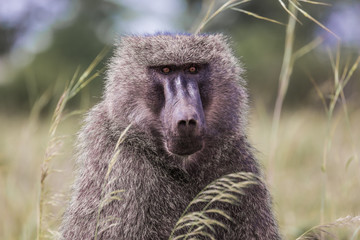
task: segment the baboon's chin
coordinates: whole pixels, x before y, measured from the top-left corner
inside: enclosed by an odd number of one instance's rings
[[[166,147],[168,151],[172,154],[180,156],[188,156],[193,154],[201,150],[202,150],[204,143],[203,145],[203,140],[199,137],[197,138],[180,138],[168,140],[166,143]]]

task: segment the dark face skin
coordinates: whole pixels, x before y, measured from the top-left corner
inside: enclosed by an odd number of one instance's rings
[[[180,156],[185,156],[193,154],[203,148],[204,144],[204,136],[206,128],[204,109],[208,102],[207,83],[208,75],[208,68],[207,64],[189,64],[173,66],[173,65],[154,67],[149,68],[150,73],[154,86],[153,94],[157,96],[153,99],[151,109],[158,114],[164,128],[165,148],[171,153]]]

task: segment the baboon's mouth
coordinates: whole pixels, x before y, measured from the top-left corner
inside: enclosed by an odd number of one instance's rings
[[[167,140],[166,145],[168,151],[173,154],[181,156],[185,156],[193,154],[199,151],[203,148],[203,139],[200,137],[191,137],[193,138],[188,137],[184,138],[183,137],[181,138],[172,138]]]

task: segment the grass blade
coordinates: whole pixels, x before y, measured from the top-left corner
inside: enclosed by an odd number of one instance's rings
[[[284,25],[285,27],[285,24],[276,20],[261,16],[252,12],[237,8],[233,7],[231,9],[235,11],[241,12],[254,17],[259,19],[275,23],[280,25]]]
[[[288,1],[300,12],[307,18],[314,22],[322,28],[333,35],[335,37],[338,39],[340,39],[337,35],[321,23],[317,20],[314,18],[309,14],[298,6],[294,1],[290,0]]]
[[[331,6],[331,4],[323,2],[316,1],[306,0],[297,0],[305,3],[308,3],[316,5]]]
[[[282,0],[278,0],[278,1],[284,10],[293,18],[300,24],[302,24],[298,19],[294,13],[288,9]]]

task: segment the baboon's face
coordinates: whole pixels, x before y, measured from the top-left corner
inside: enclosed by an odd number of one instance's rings
[[[149,141],[157,147],[162,147],[171,154],[179,156],[186,156],[206,153],[236,136],[243,134],[247,104],[247,95],[245,90],[242,86],[244,82],[240,75],[242,70],[228,45],[225,37],[221,35],[208,35],[159,34],[151,36],[129,36],[122,39],[109,67],[105,95],[106,104],[113,128],[121,130],[132,123],[132,131],[144,134],[149,134]]]
[[[163,127],[164,141],[165,147],[170,153],[181,156],[190,155],[202,149],[204,145],[204,136],[206,129],[206,124],[204,111],[209,100],[207,89],[209,72],[207,64],[200,64],[191,63],[180,65],[166,65],[153,67],[149,67],[150,78],[153,83],[153,92],[155,99],[153,102],[152,110],[158,115]]]

